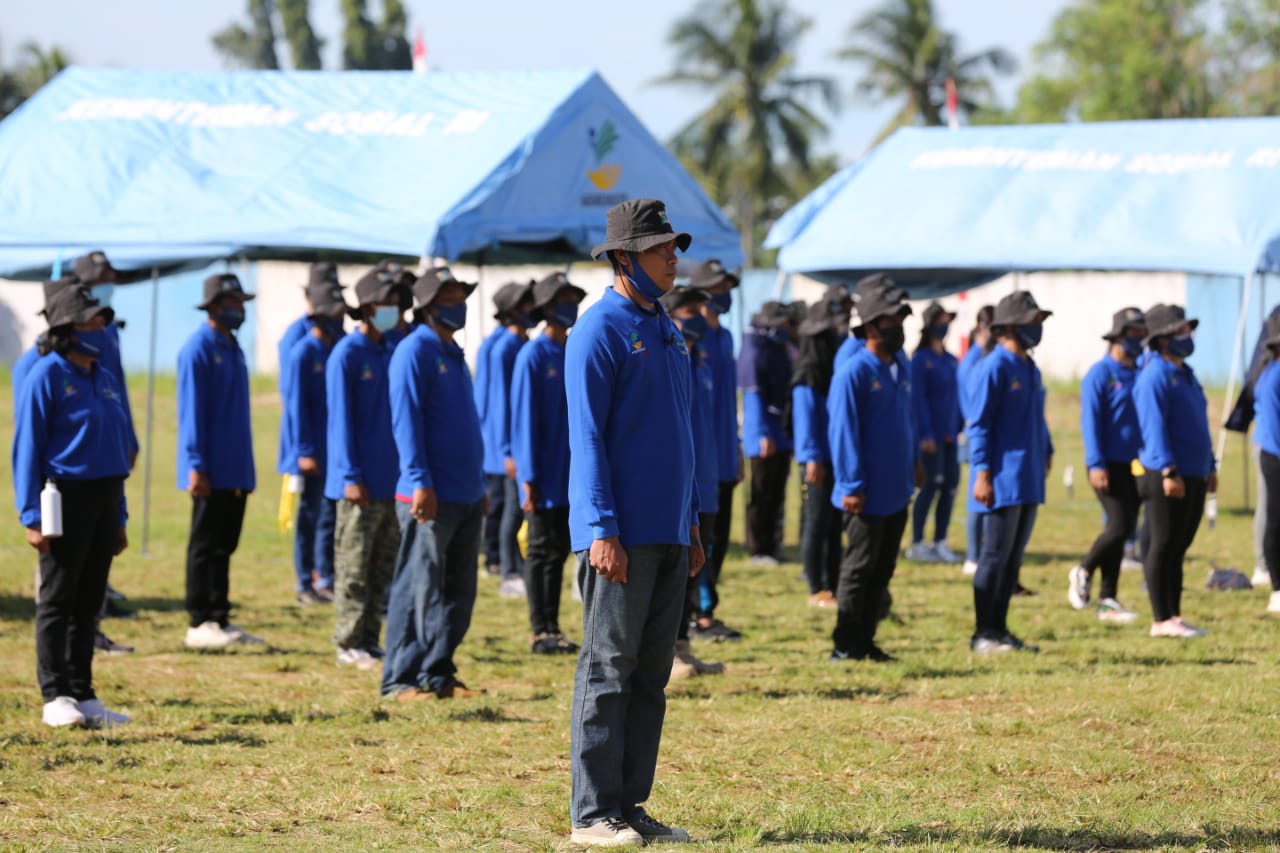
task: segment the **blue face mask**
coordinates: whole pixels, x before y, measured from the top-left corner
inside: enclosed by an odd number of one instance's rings
[[[369,321],[377,331],[384,333],[396,327],[401,319],[402,313],[399,306],[378,305]]]
[[[579,303],[558,303],[551,305],[546,319],[550,322],[568,328],[572,327],[576,323],[579,313]]]
[[[519,325],[527,329],[533,327],[536,323],[528,312],[520,312],[511,316],[509,322],[512,324]]]
[[[74,351],[93,358],[99,358],[104,351],[110,346],[110,340],[104,328],[95,330],[78,330],[74,331],[75,339]]]
[[[99,284],[90,288],[92,298],[97,299],[103,307],[110,307],[114,290],[114,284]]]
[[[703,316],[699,314],[694,316],[678,319],[677,321],[682,333],[686,338],[695,342],[702,340],[709,328],[707,319]]]
[[[1182,359],[1186,359],[1194,353],[1195,347],[1195,340],[1190,334],[1186,336],[1171,338],[1168,344],[1167,351],[1172,355]]]
[[[930,333],[934,339],[941,340],[945,338],[949,330],[949,324],[942,324],[940,325],[932,325],[930,328]]]
[[[1121,338],[1121,345],[1124,351],[1125,356],[1132,359],[1137,359],[1142,353],[1143,347],[1141,338],[1127,337]]]
[[[712,311],[719,315],[723,315],[729,312],[733,303],[732,291],[727,291],[723,293],[712,294],[709,304]]]
[[[456,332],[465,326],[467,317],[467,302],[462,302],[457,305],[451,306],[436,305],[436,322],[444,328]]]
[[[1034,324],[1026,324],[1018,327],[1017,336],[1024,348],[1031,349],[1037,346],[1042,341],[1043,323],[1036,323]]]
[[[623,275],[624,279],[636,289],[640,296],[651,302],[657,302],[666,292],[641,267],[638,253],[628,253],[631,264],[631,272],[627,273],[624,268]]]
[[[317,316],[314,320],[315,325],[321,329],[331,340],[335,341],[344,336],[344,327],[341,318],[322,316]]]
[[[245,310],[241,307],[226,307],[221,310],[218,316],[218,322],[225,328],[233,331],[239,329],[245,321]]]

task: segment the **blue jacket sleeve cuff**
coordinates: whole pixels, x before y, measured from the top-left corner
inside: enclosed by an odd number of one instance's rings
[[[590,525],[592,531],[593,539],[598,540],[619,536],[618,526],[615,519],[605,519],[601,521]]]
[[[20,515],[20,522],[23,527],[27,528],[40,526],[41,521],[41,517],[39,509],[29,509],[23,511]]]

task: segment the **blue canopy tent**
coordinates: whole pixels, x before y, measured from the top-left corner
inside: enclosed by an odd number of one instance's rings
[[[832,179],[797,207],[807,208],[800,228],[783,220],[767,237],[766,246],[780,249],[780,268],[828,280],[851,280],[873,271],[889,271],[917,297],[927,298],[964,290],[1016,271],[1093,270],[1173,271],[1236,276],[1244,280],[1227,395],[1229,406],[1240,369],[1246,314],[1256,272],[1280,266],[1280,117],[982,127],[959,130],[911,128],[898,131],[862,162]]]
[[[673,224],[694,236],[689,257],[741,265],[739,234],[697,183],[593,70],[521,73],[294,72],[162,72],[75,68],[64,71],[0,125],[0,278],[46,278],[53,268],[89,249],[104,249],[118,267],[142,272],[231,257],[352,259],[352,255],[422,256],[486,264],[582,260],[605,236],[605,209],[627,198],[651,196],[665,200]],[[148,388],[148,482],[151,418]]]

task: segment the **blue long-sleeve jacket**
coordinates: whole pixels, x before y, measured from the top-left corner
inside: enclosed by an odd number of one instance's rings
[[[1204,477],[1216,469],[1211,437],[1208,426],[1207,401],[1203,389],[1189,366],[1178,367],[1163,357],[1155,357],[1141,370],[1135,384],[1133,395],[1142,437],[1142,446],[1138,457],[1144,468],[1150,471],[1160,471],[1171,466],[1176,467],[1182,476]]]
[[[511,425],[512,447],[519,483],[533,483],[537,488],[538,496],[537,509],[568,507],[569,460],[570,456],[567,401],[565,391],[565,348],[543,334],[520,349],[514,368],[511,395]]]
[[[957,394],[963,420],[967,422],[972,421],[971,407],[973,383],[972,379],[975,368],[985,354],[982,347],[975,345],[970,347],[961,360],[957,368]]]
[[[837,373],[852,357],[865,348],[865,339],[860,338],[850,333],[842,342],[836,353],[834,364],[834,369]]]
[[[189,471],[207,474],[214,490],[233,490],[252,491],[256,486],[251,427],[248,372],[243,352],[234,336],[227,336],[203,323],[179,352],[177,377],[178,409],[177,488],[187,490]]]
[[[1104,469],[1108,463],[1127,464],[1136,458],[1141,444],[1141,434],[1133,394],[1138,371],[1117,361],[1108,354],[1090,368],[1081,383],[1081,427],[1087,469]]]
[[[790,392],[791,360],[787,353],[785,340],[773,330],[753,326],[745,333],[737,368],[739,386],[743,392],[743,441],[744,455],[749,458],[759,457],[760,441],[765,438],[772,439],[780,451],[791,451],[792,443],[784,427],[783,416]]]
[[[1253,442],[1263,450],[1275,456],[1280,456],[1280,368],[1275,360],[1263,367],[1255,382],[1253,397],[1255,425],[1253,437]]]
[[[566,349],[566,379],[571,453],[569,494],[571,542],[574,551],[587,550],[593,541],[618,535],[623,546],[671,544],[689,545],[689,528],[696,524],[699,507],[694,468],[689,355],[682,336],[660,308],[650,314],[610,288],[599,302],[589,308],[575,326]]]
[[[695,465],[695,480],[699,503],[699,512],[707,514],[718,512],[720,472],[716,438],[716,387],[708,354],[700,344],[690,349],[691,385],[691,425],[694,441]]]
[[[325,497],[332,500],[343,500],[346,484],[363,484],[370,500],[390,500],[394,498],[398,468],[396,446],[393,436],[388,371],[391,352],[384,340],[375,341],[356,328],[335,345],[326,364],[325,381],[328,412]]]
[[[888,365],[864,347],[835,373],[827,399],[828,437],[832,460],[834,482],[831,503],[841,510],[843,497],[863,494],[864,500],[863,513],[874,516],[892,515],[909,503],[914,487],[914,462],[918,455],[914,433],[910,371],[905,358],[900,357]]]
[[[828,437],[827,397],[807,385],[797,385],[792,388],[792,412],[794,443],[794,454],[797,462],[802,463],[816,462],[826,463],[831,461]]]
[[[93,480],[128,476],[133,453],[130,444],[131,432],[119,379],[98,363],[85,371],[62,356],[52,353],[38,359],[27,375],[15,417],[15,435],[11,456],[16,503],[21,524],[30,528],[41,523],[40,493],[46,480]],[[124,527],[128,511],[122,494],[120,508],[120,525]]]
[[[931,440],[938,444],[954,443],[962,425],[958,379],[958,360],[947,351],[939,354],[928,348],[922,348],[916,351],[911,361],[913,399],[917,441]]]
[[[11,374],[13,401],[13,411],[16,413],[20,407],[22,384],[40,357],[37,346],[33,345],[20,356],[12,367]]]
[[[484,446],[484,473],[492,475],[505,474],[505,460],[511,456],[510,413],[510,388],[516,357],[526,341],[504,327],[500,327],[487,338],[484,356],[485,368],[478,376],[475,389],[476,409],[480,417]]]
[[[288,353],[288,376],[284,410],[289,429],[288,441],[292,455],[286,468],[287,473],[298,474],[298,459],[305,456],[315,459],[323,477],[327,469],[327,445],[328,413],[326,378],[326,368],[333,346],[309,334],[299,340]]]
[[[729,329],[722,327],[709,328],[701,343],[706,353],[715,388],[715,429],[718,475],[721,483],[735,483],[739,473],[741,443],[738,413],[736,367],[733,338]],[[705,500],[707,496],[700,492],[700,498]]]
[[[439,502],[474,504],[484,497],[483,446],[471,378],[462,349],[455,343],[444,343],[430,326],[422,325],[399,343],[391,360],[391,390],[392,422],[400,460],[396,499],[410,502],[414,489],[434,489]]]
[[[290,416],[288,403],[289,395],[289,382],[292,376],[290,365],[291,355],[296,344],[308,336],[314,324],[310,318],[304,315],[289,325],[278,342],[277,348],[278,388],[282,404],[277,461],[277,473],[297,474],[296,460],[299,455],[291,443],[294,430],[289,420]]]
[[[970,454],[971,484],[979,471],[991,472],[995,495],[994,508],[1044,503],[1047,459],[1052,452],[1044,410],[1045,395],[1039,369],[1030,358],[1020,358],[1001,345],[978,362],[971,379],[971,421],[968,428]],[[984,506],[973,501],[971,507],[979,512],[990,511]]]

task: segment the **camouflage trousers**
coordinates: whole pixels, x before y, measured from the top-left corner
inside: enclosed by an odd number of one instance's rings
[[[378,646],[387,590],[394,571],[400,538],[400,531],[394,500],[370,501],[364,508],[346,500],[338,500],[336,510],[334,572],[335,644],[341,649],[366,649]]]

